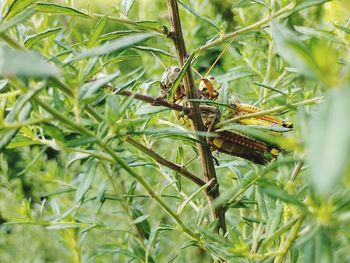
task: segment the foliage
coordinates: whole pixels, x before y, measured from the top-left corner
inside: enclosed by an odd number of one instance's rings
[[[221,106],[232,93],[241,100],[273,111],[294,123],[295,129],[280,142],[287,151],[264,167],[236,157],[214,153],[221,195],[215,204],[225,205],[228,230],[224,237],[214,231],[217,222],[212,220],[204,190],[207,185],[199,186],[180,175],[187,172],[202,179],[201,168],[194,133],[179,126],[173,113],[165,107],[157,107],[134,98],[119,95],[124,90],[144,93],[155,97],[159,97],[159,80],[166,67],[178,64],[173,43],[166,35],[169,22],[166,1],[134,0],[110,1],[59,1],[10,0],[1,2],[0,45],[0,262],[106,262],[110,261],[159,262],[254,262],[349,262],[350,239],[349,235],[350,125],[347,115],[350,110],[349,11],[348,1],[294,1],[274,0],[178,1],[186,45],[194,60],[192,68],[203,77],[215,63],[210,74],[216,77],[219,87]],[[223,57],[215,61],[224,50]]]

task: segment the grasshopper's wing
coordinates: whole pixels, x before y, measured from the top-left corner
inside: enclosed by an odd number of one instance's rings
[[[276,158],[280,151],[278,147],[271,145],[261,141],[256,140],[248,136],[241,134],[233,132],[223,131],[225,132],[218,132],[217,137],[211,140],[211,145],[220,152],[240,157],[251,161],[258,164],[265,164],[270,161],[274,158]]]

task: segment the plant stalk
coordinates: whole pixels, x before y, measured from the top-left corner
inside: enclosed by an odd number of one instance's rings
[[[190,180],[199,186],[203,186],[207,183],[201,179],[196,176],[183,167],[175,163],[171,162],[157,154],[151,149],[150,149],[133,139],[129,136],[125,137],[125,141],[131,144],[141,151],[149,156],[160,164],[165,166],[182,175]]]
[[[221,228],[224,234],[226,231],[225,214],[225,210],[222,206],[214,207],[213,201],[220,196],[219,187],[210,147],[206,142],[206,137],[198,134],[198,140],[203,143],[198,144],[199,152],[202,165],[204,178],[206,182],[213,181],[206,191],[206,194],[211,211],[212,216],[214,220],[218,220],[217,232],[219,233]],[[176,0],[169,0],[167,1],[172,32],[172,39],[176,49],[178,61],[181,67],[182,67],[187,57],[186,45],[185,44],[182,32],[180,17],[177,2]],[[200,109],[198,105],[190,101],[190,107],[192,110],[192,122],[195,131],[206,132],[202,121]],[[197,99],[196,90],[194,80],[190,70],[188,70],[184,80],[186,95],[189,100],[193,99]]]

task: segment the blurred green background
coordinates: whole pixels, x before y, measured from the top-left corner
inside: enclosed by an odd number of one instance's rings
[[[350,124],[348,114],[350,110],[350,44],[350,1],[218,0],[183,0],[179,6],[185,40],[189,53],[224,34],[248,27],[282,10],[281,14],[235,37],[210,73],[217,79],[221,102],[226,103],[228,95],[233,94],[243,101],[267,109],[286,105],[278,114],[282,118],[293,122],[295,129],[279,141],[287,151],[267,166],[259,166],[237,157],[214,153],[217,162],[216,169],[223,201],[227,207],[226,220],[228,227],[226,239],[216,236],[211,225],[205,197],[196,185],[150,158],[125,141],[125,135],[129,135],[165,158],[184,167],[201,178],[200,162],[193,137],[177,124],[174,114],[168,110],[116,95],[101,87],[87,94],[87,83],[102,74],[109,76],[113,87],[159,96],[159,80],[166,67],[177,64],[173,42],[164,35],[164,26],[170,28],[166,1],[137,0],[133,1],[1,1],[0,51],[0,262],[210,262],[224,260],[231,262],[349,262],[350,192]],[[108,141],[112,150],[142,176],[174,211],[187,204],[179,216],[191,230],[200,235],[202,244],[191,240],[123,168],[110,160],[109,156],[93,139],[47,113],[30,92],[36,90],[40,99],[75,123]],[[205,74],[230,41],[226,41],[201,53],[192,65],[196,79]],[[108,44],[119,40],[136,42],[113,51]],[[88,103],[104,118],[98,122],[86,112]],[[137,42],[134,38],[145,32],[157,32],[146,40]],[[68,87],[72,94],[68,97],[61,88]]]

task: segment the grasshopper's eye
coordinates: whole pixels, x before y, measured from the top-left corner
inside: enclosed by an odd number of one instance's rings
[[[180,72],[182,70],[178,67],[175,67],[174,70],[176,72]]]

